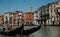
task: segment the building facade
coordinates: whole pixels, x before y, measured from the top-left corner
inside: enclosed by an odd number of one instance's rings
[[[46,25],[44,24],[49,25],[58,25],[60,22],[59,23],[60,19],[60,15],[59,10],[60,12],[60,1],[52,3],[50,3],[39,8],[37,9],[40,10],[40,15],[41,19],[39,20],[41,20],[41,24],[43,24]]]
[[[43,6],[39,8],[38,9],[40,13],[39,12],[40,18],[40,24],[46,25],[47,18],[48,20],[49,18],[49,9],[47,5],[45,6]]]
[[[0,25],[3,25],[4,23],[4,15],[0,15]]]
[[[9,26],[13,25],[11,26],[15,25],[18,26],[22,24],[21,21],[22,23],[22,19],[23,15],[22,12],[18,11],[14,12],[12,12],[6,13],[4,15],[4,24],[8,24]]]
[[[60,17],[58,13],[58,9],[60,8],[60,1],[59,1],[49,4],[49,13],[50,17],[49,24],[58,25],[59,25],[60,22],[59,17]],[[59,9],[59,11],[60,11],[60,10]]]
[[[40,23],[40,14],[39,16],[40,12],[40,10],[39,12],[38,10],[34,12],[34,25],[39,25]]]
[[[33,16],[34,18],[34,14],[32,12],[28,12],[23,14],[24,16],[24,24],[28,24],[26,25],[31,24],[32,24],[34,19]]]
[[[20,11],[13,12],[9,12],[4,14],[4,24],[16,25],[21,24],[22,20],[24,24],[28,24],[27,25],[32,23],[36,25],[40,23],[40,24],[47,25],[56,25],[60,24],[60,1],[56,1],[58,2],[49,3],[46,5],[42,6],[39,8],[33,13],[32,10],[32,6],[30,6],[30,12],[24,13]]]

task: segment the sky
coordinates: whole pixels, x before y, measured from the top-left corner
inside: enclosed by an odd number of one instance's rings
[[[52,2],[56,2],[58,0],[0,0],[0,14],[2,14],[8,12],[21,11],[25,12],[29,12],[29,10],[30,12],[29,7],[32,6],[32,10],[33,12],[39,8],[40,7],[47,4]]]

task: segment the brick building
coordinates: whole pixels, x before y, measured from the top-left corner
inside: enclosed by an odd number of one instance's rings
[[[34,14],[31,12],[27,12],[29,13],[24,13],[24,17],[23,20],[24,18],[24,22],[25,24],[29,24],[33,23],[34,19]]]
[[[32,6],[30,6],[30,12],[26,12],[23,14],[24,18],[23,17],[24,21],[24,24],[32,24],[34,20],[34,13],[32,11]]]

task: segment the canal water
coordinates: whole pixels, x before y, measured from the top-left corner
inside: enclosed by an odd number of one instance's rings
[[[41,29],[33,33],[28,36],[22,35],[18,35],[18,34],[14,36],[9,36],[1,35],[0,33],[0,37],[60,37],[60,26],[44,26],[42,27],[41,28]]]

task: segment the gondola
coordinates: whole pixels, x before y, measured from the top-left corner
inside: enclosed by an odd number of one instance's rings
[[[18,33],[20,33],[23,28],[23,24],[22,26],[17,28],[13,30],[8,32],[3,32],[5,31],[0,32],[0,34],[9,36],[13,36],[17,34]]]
[[[26,30],[22,29],[24,28],[24,25],[22,25],[22,26],[15,29],[11,31],[7,32],[0,32],[0,34],[6,35],[9,36],[13,36],[17,34],[26,35],[27,35],[31,34],[35,32],[41,28],[41,25],[40,25],[37,27],[35,27],[31,29]]]
[[[37,26],[39,27],[35,27],[31,29],[26,30],[22,30],[20,34],[23,35],[29,35],[35,32],[40,29],[42,25]]]

